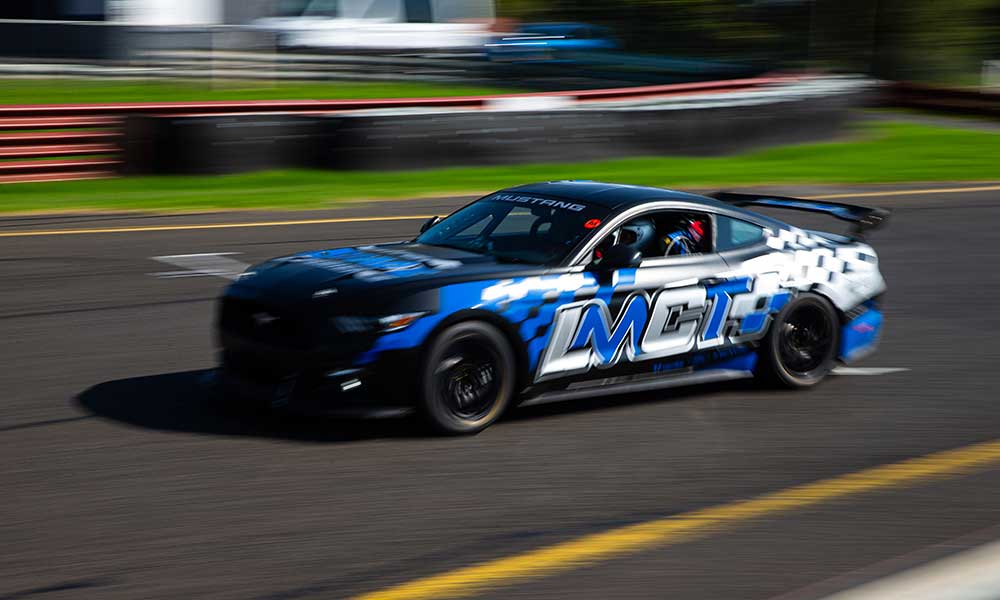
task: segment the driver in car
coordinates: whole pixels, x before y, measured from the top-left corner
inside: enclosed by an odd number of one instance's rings
[[[606,251],[612,247],[623,246],[639,252],[645,257],[690,255],[702,252],[702,245],[707,229],[705,221],[701,219],[685,217],[676,225],[677,229],[664,235],[658,235],[655,221],[650,218],[642,217],[633,220],[622,226],[594,251],[594,262],[599,263]]]
[[[628,222],[608,237],[594,252],[594,263],[599,264],[605,253],[612,247],[626,247],[639,252],[644,256],[652,256],[651,252],[655,252],[655,248],[661,241],[657,239],[655,222],[651,219],[642,217]]]
[[[695,254],[701,252],[701,244],[706,232],[705,222],[701,219],[691,218],[684,218],[680,223],[677,230],[667,234],[663,239],[666,249],[664,256]]]

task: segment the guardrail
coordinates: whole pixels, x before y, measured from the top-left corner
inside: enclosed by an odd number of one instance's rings
[[[114,176],[120,161],[118,157],[120,150],[120,118],[109,116],[69,116],[65,117],[0,117],[0,183],[11,183],[87,179]]]
[[[508,106],[522,98],[526,102],[553,96],[567,102],[591,105],[602,102],[680,97],[701,94],[722,94],[753,90],[798,81],[802,78],[789,77],[764,77],[706,82],[592,90],[465,97],[409,98],[363,100],[291,100],[81,104],[67,105],[0,105],[0,169],[0,183],[64,180],[115,176],[120,163],[122,119],[130,115],[187,116],[192,115],[230,115],[270,113],[324,114],[379,109],[426,108],[435,109],[477,110],[503,103]]]

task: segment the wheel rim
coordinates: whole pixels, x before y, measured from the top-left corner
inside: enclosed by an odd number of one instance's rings
[[[827,313],[821,307],[808,305],[798,308],[787,316],[781,326],[779,347],[783,364],[790,371],[798,375],[807,376],[822,368],[827,364],[833,343],[833,325]]]
[[[464,340],[451,343],[435,371],[437,393],[442,403],[453,416],[466,421],[476,421],[488,415],[495,406],[499,391],[500,383],[498,373],[499,358],[480,343],[470,340]]]

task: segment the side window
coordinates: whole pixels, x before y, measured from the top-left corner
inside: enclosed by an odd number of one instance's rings
[[[765,236],[764,228],[749,222],[725,216],[719,215],[716,220],[717,224],[717,251],[723,251],[735,249],[754,244],[763,240]]]
[[[600,260],[605,252],[613,246],[629,246],[641,252],[644,258],[659,258],[663,257],[705,254],[712,252],[711,220],[708,214],[674,210],[651,213],[637,217],[627,222],[610,234],[598,245],[593,258],[595,262]]]

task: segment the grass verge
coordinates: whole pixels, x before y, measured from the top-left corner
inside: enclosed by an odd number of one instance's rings
[[[407,82],[300,82],[222,81],[215,85],[202,81],[59,79],[25,79],[9,78],[0,80],[0,104],[36,104],[150,102],[232,100],[319,100],[456,96],[510,93],[520,90],[487,87]]]
[[[146,210],[159,211],[260,208],[322,208],[348,200],[408,198],[422,196],[486,192],[520,183],[558,179],[590,179],[669,187],[705,187],[776,183],[850,183],[1000,180],[1000,133],[952,129],[901,123],[870,123],[862,125],[855,140],[783,147],[731,156],[712,158],[654,157],[571,164],[548,164],[490,167],[468,167],[423,171],[387,172],[281,171],[228,176],[168,177],[142,177],[76,182],[0,185],[0,212],[75,210]]]

